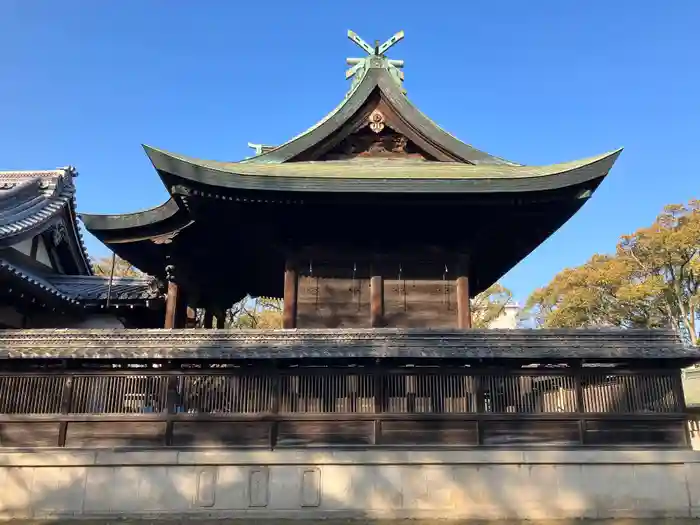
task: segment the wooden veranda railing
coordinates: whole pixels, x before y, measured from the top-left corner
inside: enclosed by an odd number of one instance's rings
[[[688,435],[679,374],[675,371],[581,371],[537,370],[497,371],[460,368],[306,368],[272,369],[246,367],[235,369],[74,371],[0,373],[0,446],[32,446],[99,447],[210,446],[283,448],[288,447],[465,447],[486,446],[595,447],[623,446],[688,447]]]

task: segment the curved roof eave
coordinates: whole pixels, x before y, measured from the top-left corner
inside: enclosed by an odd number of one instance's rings
[[[150,228],[168,230],[158,233],[163,234],[184,227],[189,221],[186,212],[182,210],[174,199],[170,198],[165,203],[150,209],[124,214],[90,214],[80,213],[79,215],[86,229],[93,234],[100,232],[107,233],[128,230]],[[174,222],[174,224],[168,224],[166,228],[166,222]]]
[[[231,163],[201,160],[178,155],[146,146],[146,151],[157,170],[188,182],[226,189],[269,191],[375,193],[486,193],[543,191],[568,187],[605,177],[622,151],[620,149],[598,156],[576,161],[545,166],[478,165],[438,162],[418,162],[414,163],[388,162],[380,164],[351,161],[299,162],[283,164]]]
[[[70,167],[53,170],[35,171],[12,171],[0,172],[0,187],[5,191],[0,191],[0,246],[6,246],[34,236],[62,220],[70,232],[69,236],[76,262],[84,274],[91,275],[92,269],[89,256],[75,214],[76,201],[74,179],[77,175],[76,169]]]
[[[53,285],[42,277],[29,273],[25,270],[6,261],[0,259],[0,272],[9,275],[10,277],[26,283],[33,288],[49,297],[64,301],[71,305],[75,306],[80,305],[78,301]]]
[[[344,100],[337,107],[311,128],[283,144],[257,156],[247,159],[241,163],[277,164],[286,162],[314,145],[319,143],[339,129],[356,114],[377,87],[405,122],[418,133],[434,143],[454,157],[464,162],[476,164],[503,164],[516,166],[518,164],[493,156],[459,140],[445,131],[417,109],[408,99],[399,85],[384,68],[373,68],[368,70],[362,80],[349,92]]]
[[[49,195],[41,188],[41,179],[35,179],[21,183],[4,193],[0,213],[0,246],[16,243],[27,237],[31,237],[44,230],[59,218],[73,197],[73,186],[52,189]]]

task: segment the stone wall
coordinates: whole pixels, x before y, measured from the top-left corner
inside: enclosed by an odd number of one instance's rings
[[[330,451],[228,451],[212,449],[207,451],[100,451],[63,449],[52,451],[12,451],[0,453],[0,518],[109,517],[160,517],[190,515],[198,517],[315,518],[354,517],[367,519],[418,517],[428,518],[521,519],[644,517],[700,517],[700,454],[692,451]]]

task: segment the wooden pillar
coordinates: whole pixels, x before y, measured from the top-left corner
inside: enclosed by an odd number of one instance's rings
[[[370,280],[370,324],[372,328],[375,328],[384,326],[384,285],[382,276],[372,276]]]
[[[463,329],[470,329],[472,326],[472,320],[470,304],[469,281],[467,276],[460,276],[456,279],[457,289],[457,304],[458,328]]]
[[[175,328],[186,328],[188,323],[188,313],[189,309],[188,308],[187,299],[181,286],[180,286],[176,305]]]
[[[225,327],[225,322],[226,318],[225,316],[225,312],[222,311],[222,312],[216,314],[216,328],[219,329],[224,329]]]
[[[298,283],[298,276],[296,267],[292,262],[288,260],[285,266],[284,286],[283,309],[283,329],[290,329],[296,328],[297,317]]]
[[[210,309],[206,309],[204,314],[203,327],[207,329],[209,329],[213,328],[213,323],[214,317],[213,313]]]
[[[183,289],[177,281],[176,274],[177,276],[176,266],[173,264],[168,264],[165,268],[165,273],[168,284],[166,300],[166,308],[164,326],[166,329],[179,328],[185,328],[187,320],[187,304]]]
[[[181,293],[180,287],[176,283],[171,281],[168,284],[166,300],[166,304],[164,328],[169,329],[176,328],[177,324],[178,305],[181,303],[180,297]]]

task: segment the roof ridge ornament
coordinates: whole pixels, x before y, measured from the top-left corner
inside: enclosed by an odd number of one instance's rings
[[[396,82],[401,85],[404,79],[404,74],[401,70],[404,66],[404,60],[397,60],[389,59],[384,55],[388,50],[404,38],[405,34],[403,30],[396,33],[390,38],[380,45],[378,40],[375,41],[375,45],[371,46],[358,35],[354,31],[348,30],[347,37],[366,52],[368,56],[361,58],[347,58],[346,63],[352,67],[346,71],[346,79],[353,78],[352,89],[359,83],[366,72],[371,68],[382,68],[387,69]]]

